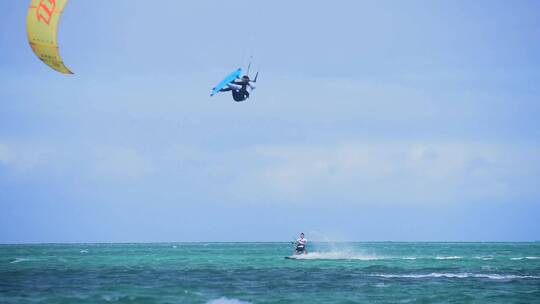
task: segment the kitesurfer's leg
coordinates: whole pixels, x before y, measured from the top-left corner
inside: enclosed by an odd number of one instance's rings
[[[225,92],[233,90],[230,88],[224,88],[219,90],[221,91],[219,92]]]
[[[242,86],[240,85],[235,84],[231,83],[230,83],[227,85],[230,91],[231,89],[236,91],[240,91],[242,88]]]

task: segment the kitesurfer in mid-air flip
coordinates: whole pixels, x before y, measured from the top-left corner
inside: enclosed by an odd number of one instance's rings
[[[214,96],[216,94],[220,92],[226,92],[231,91],[233,99],[237,102],[245,101],[250,97],[250,93],[255,89],[255,84],[257,81],[258,75],[258,71],[253,80],[249,76],[251,65],[251,60],[250,62],[246,74],[240,77],[243,69],[239,68],[231,73],[227,76],[219,83],[213,88],[210,96]]]
[[[300,236],[301,237],[297,239],[295,243],[295,253],[293,254],[307,254],[307,240],[304,236],[304,233],[301,233]]]
[[[248,75],[245,75],[240,78],[238,78],[229,83],[226,88],[221,89],[218,91],[223,92],[232,91],[232,95],[234,100],[238,102],[243,101],[249,98],[250,94],[248,86],[250,90],[254,90],[255,88],[254,82],[256,82],[256,78],[252,82]]]

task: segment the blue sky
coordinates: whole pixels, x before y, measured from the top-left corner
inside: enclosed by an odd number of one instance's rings
[[[287,240],[301,230],[314,239],[339,240],[466,240],[539,240],[540,201],[540,4],[536,1],[406,1],[275,1],[262,3],[210,1],[99,1],[71,1],[63,14],[59,35],[61,55],[75,76],[64,76],[51,70],[37,59],[26,42],[25,23],[27,4],[8,0],[0,3],[4,16],[0,21],[0,242],[233,241]],[[247,64],[250,55],[255,56],[253,69],[261,72],[257,90],[249,101],[237,104],[226,94],[209,98],[210,88],[231,70]]]

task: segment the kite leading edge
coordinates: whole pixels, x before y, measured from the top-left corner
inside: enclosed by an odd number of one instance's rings
[[[27,33],[29,43],[34,53],[46,64],[56,71],[66,74],[73,74],[64,64],[60,56],[57,41],[57,33],[58,25],[63,9],[69,0],[32,0],[28,11],[27,20]]]

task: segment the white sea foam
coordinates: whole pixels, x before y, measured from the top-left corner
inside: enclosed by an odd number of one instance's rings
[[[116,295],[102,295],[102,299],[106,301],[107,302],[114,302],[118,301],[121,297],[122,296]]]
[[[447,260],[462,259],[462,257],[460,256],[438,256],[434,259],[441,260]]]
[[[390,286],[390,285],[382,283],[377,283],[375,286],[375,287],[380,288],[385,288]]]
[[[20,263],[21,262],[30,261],[30,259],[24,258],[15,258],[15,260],[11,261],[10,264]]]
[[[540,276],[513,275],[495,274],[484,274],[462,273],[432,273],[428,274],[376,274],[372,276],[387,278],[410,278],[414,279],[433,278],[483,278],[495,280],[502,280],[525,279],[540,279]]]
[[[526,257],[519,257],[511,258],[511,260],[522,260],[526,259],[529,260],[533,260],[540,259],[540,257],[532,256],[528,256]]]
[[[220,298],[208,301],[207,304],[250,304],[250,302],[247,302],[236,299],[232,299],[224,297],[222,297]]]
[[[386,259],[382,257],[371,255],[366,255],[348,251],[329,251],[327,252],[311,252],[307,254],[297,255],[290,256],[290,258],[302,260],[361,260],[365,261]]]
[[[88,253],[88,250],[80,250],[80,253]]]
[[[367,261],[374,260],[392,260],[396,259],[407,260],[428,259],[445,260],[451,260],[464,259],[460,256],[445,256],[427,257],[423,257],[407,256],[403,257],[381,256],[368,254],[364,254],[351,251],[344,251],[334,250],[336,251],[316,252],[311,252],[305,255],[294,255],[289,258],[296,259],[302,259],[307,260],[314,259],[343,260],[363,260]],[[475,257],[483,260],[489,260],[493,259],[493,257]]]
[[[476,256],[475,259],[486,260],[492,260],[495,258],[491,256]]]

